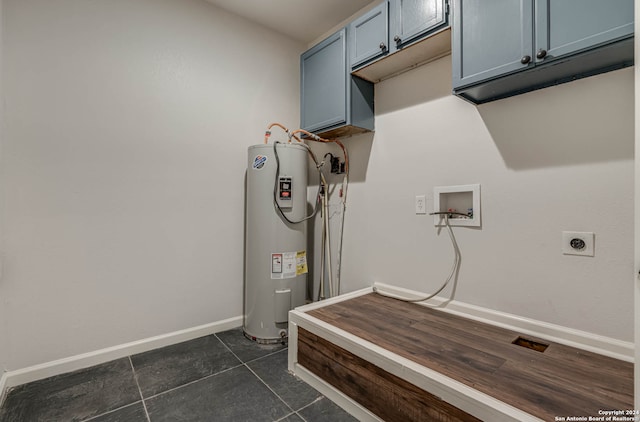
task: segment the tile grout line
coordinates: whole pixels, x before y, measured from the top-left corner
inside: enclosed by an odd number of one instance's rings
[[[299,416],[298,412],[294,411],[295,412],[290,413],[275,421],[276,422],[281,422],[290,417],[293,415],[295,415],[299,417],[303,422],[307,422],[307,420],[300,415]]]
[[[249,360],[245,362],[238,356],[234,353],[232,349],[221,339],[215,334],[214,334],[217,339],[222,343],[224,347],[234,355],[238,360],[244,364],[249,363],[251,363],[257,360],[268,357],[288,349],[288,344],[283,348],[259,357]],[[260,344],[256,342],[255,344]]]
[[[240,362],[241,362],[241,366],[245,364],[243,360],[233,352],[228,345],[217,336],[217,334],[214,334],[214,335],[223,346]]]
[[[137,408],[135,413],[139,414],[139,409],[136,404],[142,403],[145,415],[146,422],[151,422],[149,411],[146,402],[164,394],[232,370],[237,369],[243,366],[263,385],[276,397],[284,404],[286,409],[290,409],[288,413],[278,419],[273,420],[277,422],[281,422],[294,415],[304,422],[308,421],[298,412],[305,409],[324,398],[323,394],[311,402],[303,406],[296,410],[290,405],[262,378],[249,365],[256,363],[261,367],[265,363],[257,362],[263,359],[275,356],[277,354],[282,353],[287,354],[288,345],[275,351],[261,350],[260,353],[267,352],[265,355],[249,359],[245,362],[232,350],[230,346],[214,333],[214,335],[227,351],[238,360],[235,365],[212,374],[207,375],[198,379],[162,392],[145,397],[142,391],[138,375],[132,360],[132,355],[127,356],[135,383],[139,393],[140,400],[129,403],[83,420],[85,422],[93,421],[119,411],[126,408]],[[239,348],[239,353],[245,351],[244,344],[238,344]],[[236,345],[232,341],[231,346]],[[255,353],[247,353],[251,356]],[[273,385],[279,385],[277,382]],[[286,368],[284,372],[288,372]]]
[[[295,413],[295,410],[278,394],[260,377],[246,364],[243,365],[260,381],[260,382],[266,386],[268,390],[272,392],[281,402],[285,404],[285,406],[293,412]]]
[[[144,401],[140,400],[122,406],[108,411],[103,413],[92,416],[86,419],[84,419],[80,422],[89,422],[101,417],[105,416],[118,411],[134,405],[138,403],[142,403]]]
[[[307,404],[296,410],[294,409],[286,402],[261,378],[248,366],[248,364],[270,356],[272,356],[278,353],[285,352],[288,348],[288,343],[285,348],[275,351],[264,356],[259,357],[246,362],[243,362],[224,341],[214,334],[218,339],[242,364],[244,366],[257,378],[293,412],[278,420],[281,421],[293,414],[297,415],[303,422],[308,422],[299,412],[304,409],[314,404],[323,399],[327,398],[322,394],[310,403]]]
[[[150,396],[145,399],[146,400],[152,399],[165,394],[176,390],[193,384],[221,374],[243,366],[243,364],[241,363],[237,365],[205,376],[188,382],[172,388],[168,389]]]
[[[245,362],[243,362],[247,364],[252,363],[258,360],[272,356],[276,354],[287,350],[288,348],[288,346],[285,347],[285,348],[275,351],[263,356]]]
[[[144,397],[140,386],[135,368],[132,361],[131,356],[128,356],[128,358],[133,374],[135,382],[139,392],[146,417],[148,422],[152,422],[149,415]]]
[[[302,407],[295,412],[298,412],[322,400],[327,398],[323,395],[321,395],[318,397],[310,403]],[[328,398],[327,400],[329,400]]]
[[[239,364],[237,365],[203,377],[161,392],[146,398],[146,400],[154,398],[187,386],[207,379],[243,366],[273,393],[291,412],[283,417],[287,417],[293,414],[297,414],[297,412],[290,406],[263,380],[252,370],[248,367],[247,363],[251,363],[263,358],[269,357],[278,353],[286,351],[286,348],[281,349],[260,357],[251,360],[247,362],[245,362],[223,341],[216,335],[214,334],[217,340],[238,360]],[[130,357],[129,358],[140,393],[142,395],[133,364]],[[150,422],[150,419],[146,408],[145,399],[143,398],[142,400],[148,420]],[[302,420],[306,422],[305,419],[299,415]]]
[[[307,422],[307,418],[306,420],[299,412],[307,408],[323,399],[326,399],[326,397],[322,395],[318,397],[310,403],[293,412],[295,414],[304,422]]]
[[[248,366],[248,363],[251,363],[263,358],[271,356],[283,351],[283,350],[287,350],[288,346],[284,348],[268,354],[264,356],[253,359],[247,362],[245,362],[236,355],[227,344],[223,341],[216,335],[215,335],[218,340],[222,343],[224,347],[238,359],[260,382],[266,386],[268,390],[272,392],[288,409],[290,409],[293,414],[297,412],[261,378]],[[289,414],[284,417],[291,415]]]

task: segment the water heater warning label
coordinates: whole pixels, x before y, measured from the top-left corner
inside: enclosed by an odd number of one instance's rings
[[[306,251],[298,251],[296,254],[296,275],[306,274],[308,271],[307,262]]]
[[[283,279],[294,278],[299,275],[308,273],[306,251],[299,251],[297,252],[291,252],[271,253],[271,279]]]
[[[277,274],[282,273],[282,262],[283,254],[278,253],[276,254],[272,254],[272,271],[271,269],[272,275],[272,279],[275,272]]]

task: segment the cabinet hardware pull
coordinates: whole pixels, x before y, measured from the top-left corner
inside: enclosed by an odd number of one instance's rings
[[[399,35],[397,35],[394,37],[394,41],[397,43],[400,43],[401,39]]]
[[[542,59],[546,57],[547,53],[547,51],[543,49],[539,49],[536,55],[536,56],[538,59]]]
[[[384,42],[381,42],[379,46],[379,47],[381,50],[385,50],[386,48],[386,46]]]
[[[521,58],[521,63],[524,64],[528,64],[531,60],[531,56],[527,55],[526,55]]]

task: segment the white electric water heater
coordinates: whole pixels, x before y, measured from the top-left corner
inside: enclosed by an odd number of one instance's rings
[[[249,147],[246,184],[245,257],[245,276],[244,319],[243,330],[246,337],[260,343],[274,343],[286,341],[288,335],[288,311],[305,303],[307,287],[307,224],[304,220],[307,210],[307,179],[308,153],[305,146],[280,142],[272,144],[262,144]]]

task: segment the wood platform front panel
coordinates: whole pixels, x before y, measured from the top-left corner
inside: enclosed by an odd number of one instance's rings
[[[384,420],[389,421],[408,422],[412,421],[421,422],[476,422],[480,420],[443,401],[439,398],[394,375],[393,375],[324,339],[300,327],[298,327],[298,363]]]
[[[555,416],[599,416],[598,411],[633,409],[633,364],[525,335],[418,305],[399,301],[374,294],[370,294],[306,312],[311,315],[394,353],[447,376],[544,420],[554,420]],[[543,353],[512,344],[519,336],[550,345]]]

